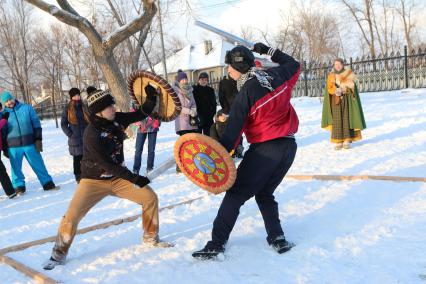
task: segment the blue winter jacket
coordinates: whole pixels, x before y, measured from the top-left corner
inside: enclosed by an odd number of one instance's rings
[[[24,146],[34,144],[35,140],[42,140],[42,130],[40,122],[36,113],[32,106],[28,104],[20,103],[17,99],[14,108],[5,107],[3,110],[10,113],[6,129],[7,146],[10,148]]]

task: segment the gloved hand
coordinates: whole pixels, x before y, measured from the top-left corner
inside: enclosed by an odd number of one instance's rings
[[[157,99],[158,91],[159,90],[157,90],[149,84],[144,88],[144,89],[147,96],[145,101],[141,108],[144,113],[148,115],[151,114],[151,113],[155,107]]]
[[[189,115],[193,117],[197,115],[197,113],[196,109],[190,109]]]
[[[140,187],[141,187],[141,188],[149,184],[150,182],[150,181],[147,177],[138,175],[135,179],[133,183]]]
[[[2,114],[2,118],[7,120],[9,117],[10,113],[8,112],[3,112]]]
[[[268,50],[271,48],[266,45],[262,43],[259,42],[254,44],[253,51],[262,55],[263,54],[268,54]]]
[[[42,140],[35,140],[34,145],[35,143],[35,147],[38,152],[42,152],[43,150],[42,144]]]

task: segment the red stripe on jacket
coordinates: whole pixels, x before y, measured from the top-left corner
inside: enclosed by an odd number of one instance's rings
[[[248,116],[243,128],[243,130],[249,143],[258,143],[282,137],[294,135],[298,130],[299,121],[296,112],[290,102],[292,90],[298,79],[300,72],[300,68],[292,77],[292,78],[281,85],[272,92],[270,92],[256,102],[251,108]]]

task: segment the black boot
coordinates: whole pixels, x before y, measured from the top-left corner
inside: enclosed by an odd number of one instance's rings
[[[296,246],[292,243],[287,241],[286,240],[283,234],[282,236],[278,236],[276,239],[268,244],[276,251],[280,254],[284,253],[288,251],[293,247]]]
[[[55,190],[60,188],[58,186],[57,188],[53,181],[50,181],[48,182],[43,185],[43,189],[46,191],[51,190]]]
[[[15,190],[15,191],[17,195],[21,195],[25,193],[26,189],[26,187],[24,186],[18,186]]]
[[[223,245],[219,245],[215,244],[211,241],[209,241],[204,248],[198,251],[193,252],[192,256],[195,258],[202,260],[207,260],[215,258],[221,253],[224,253],[225,249]]]

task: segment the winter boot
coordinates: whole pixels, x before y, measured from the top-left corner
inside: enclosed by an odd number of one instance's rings
[[[43,185],[43,189],[46,191],[51,190],[56,190],[60,188],[56,186],[53,181],[50,181],[48,182]]]
[[[273,241],[268,244],[276,251],[280,254],[284,253],[288,251],[294,246],[295,246],[294,244],[287,241],[286,240],[283,234],[280,236],[279,236]]]
[[[208,241],[204,248],[198,251],[193,252],[192,255],[194,258],[202,260],[207,260],[215,258],[220,254],[222,253],[223,254],[226,248],[222,245],[217,245],[212,242],[212,241]]]
[[[54,269],[57,265],[62,265],[66,262],[64,261],[59,261],[55,260],[52,256],[50,259],[43,264],[43,269],[46,270],[50,270]]]
[[[26,189],[26,187],[24,186],[18,186],[15,190],[16,193],[19,197],[19,195],[23,195],[25,193]]]
[[[16,197],[17,195],[17,193],[15,192],[9,195],[8,196],[9,199],[12,199]]]
[[[343,143],[338,143],[337,145],[336,143],[335,150],[341,150],[343,146]]]
[[[149,247],[165,248],[169,248],[174,246],[174,244],[170,243],[160,240],[158,236],[154,237],[144,237],[143,240],[143,244]]]
[[[345,141],[343,144],[343,149],[350,149],[350,142],[349,141]]]

